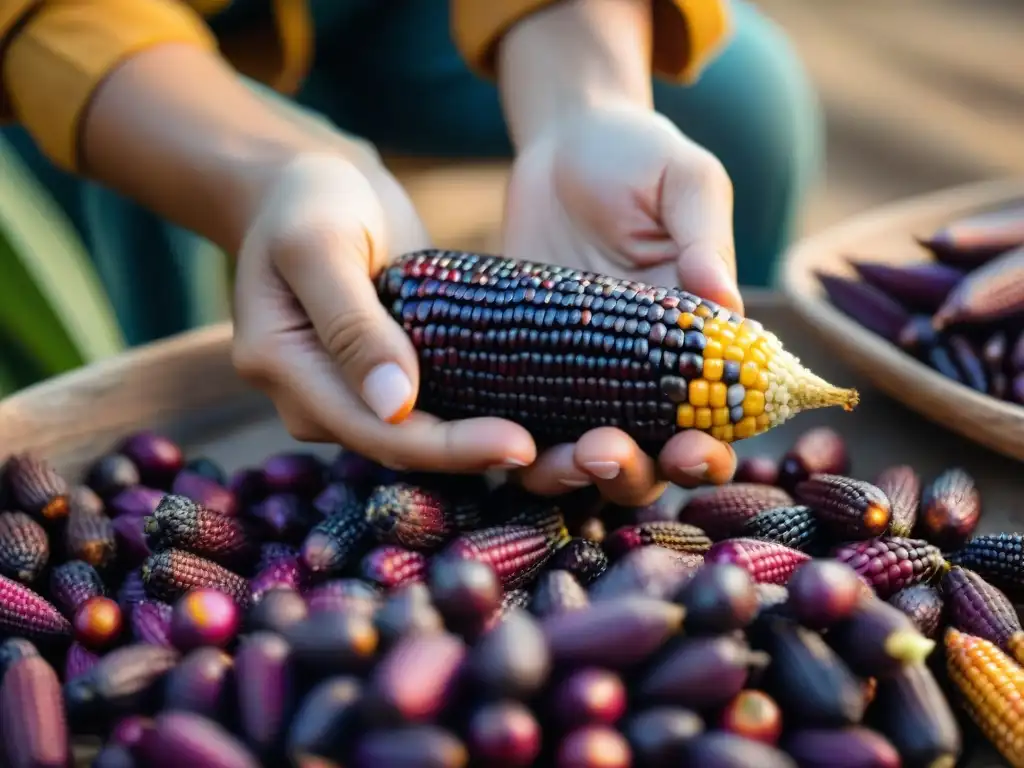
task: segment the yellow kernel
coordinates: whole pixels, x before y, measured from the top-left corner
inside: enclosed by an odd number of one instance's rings
[[[754,417],[746,417],[734,425],[734,431],[736,439],[742,439],[751,437],[755,434],[757,429],[756,425],[756,421]]]
[[[746,416],[752,416],[756,417],[764,412],[765,404],[765,394],[756,390],[747,390],[743,403],[744,412]]]
[[[722,343],[709,337],[708,341],[703,352],[703,356],[705,361],[705,369],[709,360],[720,360],[723,356],[723,347]]]
[[[712,424],[712,412],[710,408],[702,407],[696,408],[695,421],[695,425],[697,429],[707,430],[711,428]]]
[[[766,429],[770,426],[770,418],[767,413],[763,413],[755,417],[756,425],[759,431]]]
[[[733,343],[735,339],[735,333],[729,328],[726,327],[721,329],[717,335],[718,339],[725,345],[727,346]]]
[[[732,360],[738,362],[742,362],[744,358],[744,350],[737,346],[733,345],[726,347],[724,354],[725,360]]]
[[[684,404],[677,407],[677,416],[676,420],[678,428],[692,428],[694,424],[695,416],[693,405]]]
[[[759,366],[751,361],[743,363],[740,369],[739,382],[746,388],[755,387],[760,370]]]
[[[714,408],[720,408],[725,407],[728,387],[723,383],[719,382],[715,382],[709,385],[709,393],[708,404]]]
[[[756,338],[749,334],[739,333],[736,338],[736,344],[745,349],[749,349],[756,340]]]
[[[763,392],[767,391],[769,387],[769,379],[766,371],[759,371],[756,383],[754,384],[754,388]]]
[[[703,368],[703,377],[708,380],[714,382],[720,381],[724,373],[724,361],[720,359],[709,359],[705,357]]]
[[[723,435],[721,439],[726,442],[732,442],[735,438],[734,431],[734,427],[731,423],[723,426]]]
[[[714,407],[712,413],[712,422],[714,426],[722,426],[730,423],[730,413],[728,408],[724,407]]]
[[[683,329],[688,329],[692,327],[696,319],[694,314],[687,312],[682,312],[677,322],[678,326]]]
[[[707,406],[709,399],[709,384],[706,380],[700,379],[694,379],[689,383],[688,394],[688,402],[696,407]]]
[[[730,318],[732,313],[729,309],[722,307],[717,311],[715,315],[716,319],[720,319],[724,322],[730,322]]]
[[[747,349],[746,359],[757,364],[762,367],[767,366],[768,358],[762,351],[755,349]]]
[[[706,318],[710,318],[713,314],[709,308],[705,305],[701,304],[696,307],[694,314],[699,317]]]
[[[710,433],[713,438],[720,440],[722,440],[724,436],[724,426],[719,425],[712,427]]]

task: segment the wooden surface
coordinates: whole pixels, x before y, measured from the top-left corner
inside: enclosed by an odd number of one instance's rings
[[[947,378],[867,330],[830,304],[814,273],[819,271],[850,277],[853,271],[845,261],[850,256],[901,264],[928,259],[928,253],[914,242],[914,236],[926,236],[944,223],[979,210],[1024,199],[1024,179],[972,185],[904,202],[869,214],[799,243],[788,255],[783,272],[784,288],[796,312],[806,321],[809,329],[844,361],[872,381],[875,386],[916,411],[981,444],[1018,459],[1024,459],[1024,407],[992,398]]]

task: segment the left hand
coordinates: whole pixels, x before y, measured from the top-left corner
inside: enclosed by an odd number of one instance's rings
[[[521,150],[513,169],[506,206],[504,253],[510,257],[544,261],[661,285],[675,285],[741,312],[743,307],[736,282],[732,229],[732,187],[726,171],[715,157],[683,135],[668,119],[644,107],[589,109],[557,122]],[[736,455],[731,446],[694,429],[675,436],[656,458],[647,456],[627,434],[607,426],[587,433],[577,443],[552,447],[521,473],[524,486],[537,493],[556,494],[593,482],[610,501],[628,506],[648,503],[662,493],[666,479],[685,487],[727,482],[735,471]]]

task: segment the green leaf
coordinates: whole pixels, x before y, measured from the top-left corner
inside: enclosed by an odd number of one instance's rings
[[[38,362],[45,375],[52,375],[117,353],[126,346],[114,312],[92,263],[74,229],[43,187],[38,183],[6,141],[0,138],[0,331]]]

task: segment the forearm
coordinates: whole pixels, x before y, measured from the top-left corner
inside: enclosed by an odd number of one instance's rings
[[[191,46],[168,44],[138,54],[113,71],[98,89],[82,119],[81,160],[83,173],[117,190],[173,222],[203,235],[234,254],[262,193],[275,169],[298,153],[334,148],[321,132],[312,131],[281,114],[243,84],[234,71],[215,54]]]
[[[650,0],[563,0],[531,15],[515,25],[502,39],[497,54],[498,79],[504,111],[512,138],[518,148],[527,144],[555,120],[589,107],[623,104],[652,106],[651,64],[652,58],[652,12]]]

